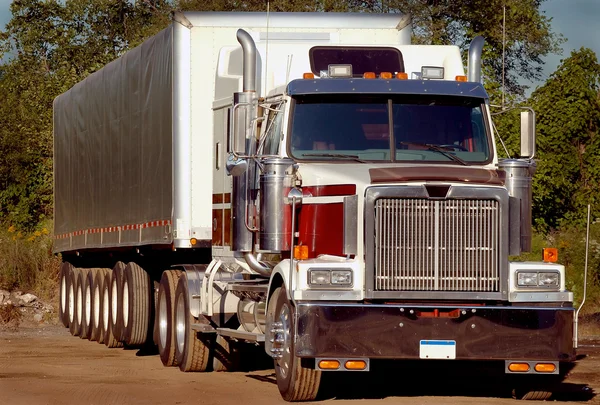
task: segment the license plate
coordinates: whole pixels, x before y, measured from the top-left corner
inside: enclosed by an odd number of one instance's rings
[[[456,341],[452,340],[420,340],[420,359],[456,359]]]

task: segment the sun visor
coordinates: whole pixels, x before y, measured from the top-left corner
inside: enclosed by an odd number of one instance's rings
[[[309,53],[311,69],[314,74],[319,77],[327,76],[329,65],[352,65],[352,72],[354,77],[362,77],[364,72],[394,72],[392,73],[404,72],[404,64],[402,53],[398,49],[390,47],[362,47],[316,46],[310,49]]]

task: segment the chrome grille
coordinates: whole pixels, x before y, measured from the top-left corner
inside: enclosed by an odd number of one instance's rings
[[[499,203],[495,200],[444,200],[379,198],[375,203],[375,291],[472,291],[495,292],[499,291],[499,274],[500,216]]]

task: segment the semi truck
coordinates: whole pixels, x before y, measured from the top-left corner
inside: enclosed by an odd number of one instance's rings
[[[509,259],[531,249],[531,180],[534,170],[534,115],[523,111],[521,154],[517,159],[498,159],[488,96],[481,82],[482,37],[474,38],[469,49],[466,75],[460,49],[451,45],[411,45],[411,18],[404,14],[175,12],[168,27],[72,87],[54,100],[54,251],[61,254],[59,318],[72,334],[113,347],[157,345],[162,363],[186,371],[235,370],[257,347],[272,359],[279,390],[285,401],[313,401],[324,388],[323,373],[374,371],[379,361],[458,362],[469,362],[474,370],[486,363],[517,382],[519,398],[548,399],[554,384],[575,359],[573,294],[565,289],[565,267],[547,258],[538,262],[517,262]]]

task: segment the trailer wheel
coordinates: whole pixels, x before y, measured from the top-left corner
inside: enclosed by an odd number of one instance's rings
[[[122,347],[123,345],[121,341],[116,337],[113,331],[112,314],[112,293],[113,295],[112,286],[112,282],[114,271],[108,270],[104,275],[103,293],[102,306],[102,327],[104,335],[104,344],[110,348]]]
[[[217,336],[214,343],[213,356],[213,370],[218,372],[221,371],[226,371],[231,372],[240,370],[241,366],[241,356],[239,343],[234,342],[222,336]]]
[[[78,336],[80,331],[79,328],[79,323],[77,319],[77,287],[78,277],[81,270],[78,268],[72,267],[67,278],[68,284],[68,304],[69,324],[69,328],[71,335]]]
[[[146,343],[149,333],[152,298],[151,281],[148,273],[135,263],[129,262],[124,271],[125,275],[123,282],[123,340],[128,345],[140,345]]]
[[[83,279],[83,310],[82,325],[80,334],[80,338],[92,340],[92,328],[94,309],[94,301],[93,297],[94,289],[94,279],[98,269],[94,268],[88,270],[87,273]]]
[[[191,329],[191,325],[196,321],[190,312],[188,298],[187,276],[182,274],[178,282],[175,297],[174,323],[176,348],[175,351],[176,361],[181,371],[187,372],[194,371],[207,371],[209,367],[211,339],[204,337],[199,338],[197,332]]]
[[[110,321],[112,333],[114,337],[117,341],[122,341],[123,321],[123,313],[122,309],[123,297],[123,282],[125,266],[124,262],[117,262],[112,271],[110,285]]]
[[[90,340],[100,343],[104,343],[103,315],[104,307],[103,300],[105,274],[110,270],[101,268],[95,273],[93,284],[93,293],[92,297],[93,301],[93,307]]]
[[[294,346],[294,338],[295,332],[294,319],[295,309],[288,299],[284,286],[276,288],[270,299],[267,314],[267,330],[273,330],[274,336],[273,348],[277,350],[281,357],[274,359],[274,367],[279,390],[284,400],[289,401],[310,401],[315,399],[318,393],[322,375],[321,371],[305,367],[301,363],[301,359],[295,355]]]
[[[182,273],[180,270],[167,270],[162,273],[158,293],[156,309],[156,317],[155,326],[157,333],[157,344],[161,360],[164,366],[173,366],[177,365],[175,353],[175,339],[174,335],[175,331],[174,317],[175,299],[177,285]]]
[[[88,273],[89,269],[81,268],[77,268],[77,277],[75,299],[75,303],[76,315],[75,319],[76,327],[76,336],[80,336],[83,332],[84,318],[85,314],[84,291],[84,281]]]
[[[70,323],[69,306],[69,275],[71,274],[73,267],[69,262],[63,262],[61,266],[59,277],[60,289],[59,315],[59,319],[65,327],[69,327]]]

